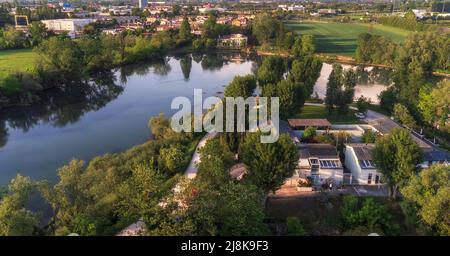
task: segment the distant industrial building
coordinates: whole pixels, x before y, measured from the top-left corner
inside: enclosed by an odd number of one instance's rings
[[[56,33],[67,32],[70,37],[74,38],[77,36],[78,32],[81,32],[84,27],[85,26],[91,23],[97,21],[94,19],[54,19],[52,20],[42,20],[41,22],[45,24],[48,30]]]

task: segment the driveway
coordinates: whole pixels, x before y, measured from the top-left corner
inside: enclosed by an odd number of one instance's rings
[[[200,162],[200,158],[199,149],[200,149],[205,146],[206,142],[210,139],[215,137],[217,134],[217,132],[213,130],[214,131],[211,131],[202,138],[198,144],[190,162],[184,174],[184,176],[188,178],[188,179],[192,179],[195,178],[198,170],[196,165]]]
[[[388,195],[389,195],[387,186],[383,185],[366,185],[368,186],[360,185],[354,185],[349,188],[352,188],[348,190],[349,194],[352,194],[356,196],[371,196],[388,197]]]

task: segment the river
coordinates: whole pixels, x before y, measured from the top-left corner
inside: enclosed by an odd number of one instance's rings
[[[39,103],[29,107],[14,108],[0,111],[0,185],[5,185],[19,173],[36,180],[45,179],[51,182],[57,182],[56,170],[73,159],[81,159],[87,161],[98,155],[123,151],[135,145],[141,144],[151,137],[148,121],[153,116],[163,113],[169,116],[176,111],[170,108],[172,99],[178,96],[184,96],[192,99],[194,88],[203,89],[203,96],[221,96],[225,86],[237,75],[254,74],[256,62],[249,58],[238,54],[210,54],[206,55],[191,55],[175,57],[167,57],[164,61],[126,66],[92,77],[90,86],[73,87],[51,91]],[[362,94],[376,102],[376,95],[386,87],[382,84],[383,72],[370,68],[364,72],[360,72],[356,93],[356,97]],[[320,77],[314,89],[320,97],[324,96],[331,65],[324,63]]]
[[[391,69],[372,67],[364,67],[358,66],[342,65],[345,70],[351,68],[356,71],[357,77],[357,83],[355,87],[355,94],[354,98],[355,100],[362,95],[367,98],[371,100],[372,103],[377,104],[379,103],[378,95],[389,85],[392,83],[391,78]],[[316,82],[314,88],[313,97],[315,94],[318,98],[323,99],[325,98],[327,82],[328,82],[328,78],[332,70],[332,64],[327,63],[323,63],[323,64],[320,76]]]
[[[99,75],[92,79],[92,86],[77,88],[68,88],[65,92],[60,90],[51,93],[38,104],[28,107],[0,110],[0,185],[6,184],[18,173],[36,179],[46,179],[52,182],[57,181],[56,170],[74,158],[88,161],[98,155],[122,151],[146,141],[151,135],[148,123],[150,118],[162,112],[169,116],[178,110],[171,110],[171,100],[178,96],[185,96],[192,99],[194,88],[203,89],[204,96],[220,96],[225,86],[237,75],[251,74],[254,67],[254,61],[240,55],[228,55],[214,54],[190,56],[168,57],[165,61],[127,66]]]

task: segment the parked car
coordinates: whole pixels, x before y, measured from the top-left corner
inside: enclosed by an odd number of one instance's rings
[[[366,114],[365,113],[357,112],[359,113],[355,113],[355,116],[360,119],[364,119],[366,116]]]

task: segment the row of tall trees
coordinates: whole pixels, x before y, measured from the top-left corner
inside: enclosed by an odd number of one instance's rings
[[[423,22],[417,21],[416,15],[411,11],[408,11],[403,17],[399,16],[394,16],[392,15],[380,18],[379,21],[381,24],[400,28],[408,30],[417,31],[422,31],[426,29],[428,29],[427,28]]]
[[[28,28],[28,36],[22,30],[17,30],[12,26],[6,26],[4,29],[0,28],[0,49],[14,49],[34,47],[49,37],[52,33],[48,32],[45,26],[42,22],[37,21],[33,21]]]
[[[450,227],[447,213],[450,209],[450,185],[449,181],[450,167],[444,164],[435,164],[426,169],[420,169],[419,165],[422,161],[422,151],[406,129],[397,128],[391,131],[390,134],[376,138],[373,153],[373,158],[378,170],[383,174],[382,179],[389,187],[390,197],[395,199],[398,192],[401,192],[403,201],[400,204],[407,223],[415,227],[420,234],[450,235]]]
[[[348,112],[349,106],[353,101],[355,87],[356,85],[356,74],[352,69],[344,70],[340,64],[334,64],[327,85],[325,101],[326,106],[330,114],[332,113],[335,108],[337,108],[339,114],[345,114]]]
[[[171,130],[169,120],[162,115],[150,119],[150,123],[153,135],[155,139],[122,153],[105,155],[97,157],[86,164],[82,161],[74,160],[58,170],[59,181],[53,185],[43,181],[36,182],[19,175],[11,182],[7,190],[0,192],[0,235],[66,235],[70,233],[77,233],[81,235],[112,235],[122,228],[142,217],[163,218],[158,214],[165,214],[158,204],[171,193],[174,185],[178,180],[177,174],[184,170],[190,161],[197,138],[192,133],[176,133]],[[31,211],[29,207],[30,198],[38,196],[43,200],[44,204],[50,206],[52,215],[50,221],[46,222],[39,212]]]
[[[436,95],[444,95],[448,94],[448,80],[446,79],[437,82],[433,74],[434,71],[447,72],[450,70],[450,60],[447,53],[450,51],[450,36],[433,32],[423,32],[410,34],[401,45],[396,45],[388,39],[380,36],[365,34],[360,34],[356,56],[358,61],[369,63],[385,64],[393,67],[393,85],[379,95],[381,105],[387,112],[392,113],[402,123],[411,128],[415,128],[419,126],[425,126],[441,132],[441,134],[448,134],[448,127],[449,119],[447,114],[448,110],[448,103],[445,97],[440,97]]]
[[[108,70],[117,65],[136,62],[151,59],[161,59],[175,42],[178,35],[171,32],[163,32],[150,37],[123,34],[119,35],[103,35],[96,37],[85,37],[75,40],[68,38],[63,35],[59,36],[53,36],[47,39],[42,35],[33,37],[33,43],[37,44],[35,51],[37,55],[35,67],[31,73],[14,73],[10,74],[0,81],[0,98],[4,98],[6,102],[2,102],[2,105],[22,103],[29,103],[37,99],[34,95],[41,90],[47,88],[83,82],[89,73],[101,70]]]

